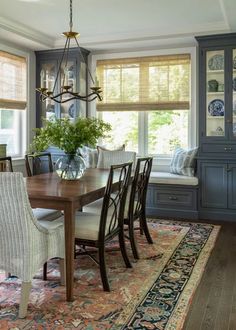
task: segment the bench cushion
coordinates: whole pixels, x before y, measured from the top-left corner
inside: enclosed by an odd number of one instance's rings
[[[193,177],[175,174],[174,174],[167,172],[151,172],[149,183],[169,184],[180,185],[191,185],[195,186],[198,185],[198,179],[197,177]]]

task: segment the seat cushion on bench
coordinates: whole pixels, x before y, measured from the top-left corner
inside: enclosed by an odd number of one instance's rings
[[[197,177],[193,177],[175,174],[174,174],[167,172],[151,172],[150,176],[149,183],[171,184],[178,185],[190,185],[194,186],[198,185],[198,179]]]

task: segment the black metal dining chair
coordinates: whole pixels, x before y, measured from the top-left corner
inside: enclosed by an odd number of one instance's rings
[[[7,157],[0,157],[0,171],[3,172],[3,171],[6,172],[6,171],[9,172],[13,172],[12,158],[9,156],[5,156]]]
[[[139,255],[135,238],[135,229],[139,229],[141,234],[145,234],[148,243],[153,245],[153,241],[150,234],[147,223],[146,216],[146,199],[148,184],[150,176],[152,165],[153,157],[146,157],[144,158],[138,158],[136,165],[135,172],[127,201],[124,217],[124,224],[128,226],[129,238],[133,254],[135,259],[139,259]],[[139,220],[139,227],[135,227],[134,223]]]
[[[115,165],[111,166],[102,204],[98,214],[82,212],[76,212],[75,233],[75,244],[80,247],[80,249],[94,260],[100,267],[100,272],[104,291],[110,291],[110,287],[107,275],[105,256],[105,247],[114,237],[119,236],[119,247],[123,257],[126,267],[131,268],[132,266],[127,256],[124,237],[123,218],[128,187],[130,181],[132,162],[119,165]],[[86,247],[93,247],[98,249],[98,261],[94,256]],[[115,192],[113,189],[115,184]]]
[[[44,173],[53,172],[53,165],[51,153],[45,152],[44,153],[30,154],[26,154],[25,157],[25,164],[28,177],[29,176],[31,176]]]

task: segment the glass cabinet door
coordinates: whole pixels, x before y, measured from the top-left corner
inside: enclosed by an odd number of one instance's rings
[[[57,72],[57,65],[56,61],[47,62],[49,61],[45,62],[41,62],[40,69],[40,87],[45,88],[46,88],[50,91],[52,91],[54,86]],[[55,117],[56,108],[55,106],[55,102],[49,99],[45,100],[47,101],[41,103],[41,117],[44,118],[49,119],[53,117]]]
[[[236,137],[236,49],[233,49],[232,56],[232,68],[233,72],[232,75],[233,79],[232,84],[232,128],[233,136]]]
[[[76,92],[76,60],[74,59],[68,59],[66,69],[65,68],[63,72],[61,72],[61,88],[63,91],[63,86],[71,86],[71,91]],[[70,118],[68,119],[73,120],[77,117],[76,112],[76,100],[71,100],[61,104],[60,107],[60,117],[63,118]],[[63,95],[63,101],[71,97],[66,95],[65,95],[64,97]],[[62,63],[62,68],[64,68],[64,63]]]
[[[207,51],[206,56],[206,136],[225,136],[225,108],[224,77],[225,73],[224,66],[225,61],[224,60],[225,55],[224,50],[215,50],[213,51]],[[236,94],[235,97],[236,100]]]

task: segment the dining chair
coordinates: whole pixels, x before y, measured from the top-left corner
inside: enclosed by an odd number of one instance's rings
[[[13,172],[12,158],[9,156],[5,156],[7,157],[0,157],[0,171],[3,172]]]
[[[149,179],[152,166],[152,157],[147,157],[143,158],[138,158],[136,161],[136,165],[133,179],[131,184],[128,189],[124,214],[124,225],[128,226],[129,238],[134,258],[139,260],[139,255],[135,238],[135,231],[134,222],[138,219],[140,224],[139,229],[141,234],[145,234],[148,243],[152,244],[153,242],[150,234],[148,228],[146,218],[146,197]],[[83,207],[83,211],[92,213],[96,214],[98,213],[102,203],[102,198],[92,203],[88,204]]]
[[[0,174],[0,265],[0,269],[13,274],[22,280],[21,289],[21,296],[19,306],[19,317],[24,318],[27,313],[27,308],[31,286],[31,282],[35,274],[44,263],[49,259],[57,257],[62,259],[60,262],[61,280],[63,284],[64,280],[64,257],[65,253],[64,244],[64,221],[63,216],[54,221],[37,221],[32,211],[22,173],[5,172]]]
[[[26,154],[25,157],[25,163],[27,175],[30,177],[36,175],[51,172],[53,172],[53,165],[51,153],[47,152],[42,152],[44,153],[30,154]],[[53,221],[57,219],[62,215],[61,211],[50,209],[37,208],[32,210],[36,218],[40,221],[44,220]],[[43,270],[43,279],[47,281],[47,264],[45,264]]]
[[[126,267],[131,268],[132,266],[127,256],[124,238],[123,219],[125,203],[131,172],[132,162],[116,165],[110,167],[109,175],[102,203],[101,207],[98,214],[79,212],[76,213],[75,229],[75,244],[79,246],[81,250],[93,259],[100,267],[100,273],[104,291],[110,291],[110,287],[108,279],[105,258],[105,245],[118,235],[119,239],[119,245]],[[98,251],[98,261],[94,256],[86,247],[95,247]],[[115,183],[115,191],[112,190]]]
[[[128,226],[129,238],[134,258],[139,260],[139,255],[135,238],[134,231],[135,229],[139,229],[141,234],[145,234],[147,242],[150,244],[154,244],[150,234],[147,223],[146,216],[146,198],[148,186],[152,165],[153,157],[146,157],[137,159],[135,171],[131,187],[129,191],[129,195],[127,199],[127,205],[125,209],[124,220],[124,224]],[[139,227],[134,227],[134,223],[138,220],[139,222]]]
[[[29,176],[51,172],[53,172],[53,165],[51,153],[47,152],[43,152],[45,153],[30,154],[26,154],[25,157],[25,164],[28,177]]]

